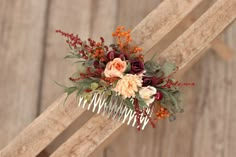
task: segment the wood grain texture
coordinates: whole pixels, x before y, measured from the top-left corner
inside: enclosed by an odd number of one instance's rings
[[[140,0],[136,1],[132,0],[119,0],[118,7],[118,20],[117,24],[125,26],[128,29],[132,29],[140,23],[145,17],[149,15],[150,12],[157,8],[160,3],[160,0],[152,0],[144,1]]]
[[[222,75],[223,72],[224,74],[224,78],[222,79],[223,83],[223,85],[217,85],[220,86],[217,91],[215,89],[214,93],[219,95],[215,96],[213,93],[213,98],[221,97],[221,99],[223,99],[223,104],[225,104],[224,113],[221,115],[223,115],[222,120],[223,125],[220,126],[224,128],[223,131],[225,132],[219,134],[224,137],[220,144],[218,142],[216,147],[219,148],[218,145],[221,145],[221,154],[231,157],[235,156],[236,152],[235,147],[236,149],[236,134],[235,136],[236,129],[236,125],[235,123],[236,117],[235,113],[236,109],[236,103],[235,105],[236,99],[235,95],[236,91],[236,85],[235,81],[236,75],[235,71],[236,67],[236,61],[235,52],[234,56],[229,64],[222,63],[222,62],[218,60],[215,64],[221,66],[221,69],[218,69],[217,73],[209,79],[211,79],[218,76],[216,75]],[[233,48],[234,52],[236,50],[235,40],[236,30],[236,23],[234,22],[232,26],[228,29],[225,35],[225,39],[229,46]],[[215,98],[215,102],[210,102],[213,104],[218,102]],[[221,96],[220,93],[224,93],[224,96]],[[222,103],[218,103],[219,107]],[[211,71],[214,67],[211,69],[208,70]],[[222,112],[219,109],[218,112]],[[223,64],[223,66],[220,65]],[[216,81],[215,84],[217,84]]]
[[[46,0],[38,1],[30,0],[26,1],[10,0],[1,0],[0,3],[0,65],[0,71],[1,75],[0,80],[0,121],[1,125],[0,134],[0,149],[4,147],[11,140],[26,126],[34,119],[37,113],[38,90],[39,86],[41,62],[42,59],[44,31],[44,19],[46,7]]]
[[[158,53],[157,55],[164,50],[176,39],[198,19],[210,6],[212,6],[215,1],[216,0],[206,0],[208,1],[204,1],[199,5],[186,17],[173,29],[158,43],[153,47],[146,53]],[[226,61],[228,61],[232,58],[233,54],[233,52],[231,48],[220,38],[222,37],[218,37],[199,54],[198,56],[194,57],[194,59],[191,63],[186,66],[181,70],[178,71],[176,78],[181,78],[184,74],[186,72],[196,63],[200,60],[209,49],[213,49],[220,57]]]
[[[181,69],[184,65],[188,64],[182,61],[184,60],[189,61],[197,54],[196,52],[202,50],[220,34],[225,28],[228,25],[235,19],[236,15],[236,1],[234,0],[227,0],[227,4],[226,2],[222,0],[218,0],[207,12],[202,15],[200,19],[199,19],[180,37],[173,43],[162,53],[158,56],[160,63],[170,60],[175,64]],[[194,36],[193,40],[189,40],[189,39]]]
[[[114,133],[114,130],[119,130],[122,124],[122,123],[111,119],[107,119],[106,117],[99,115],[95,115],[80,129],[69,139],[52,154],[51,157],[72,156],[81,156],[85,157],[88,156],[100,145],[110,136]]]
[[[103,155],[107,157],[126,156],[132,157],[135,156],[158,156],[162,157],[185,156],[225,156],[233,157],[235,154],[236,141],[235,130],[236,126],[234,124],[236,117],[234,113],[235,109],[235,85],[234,81],[236,60],[234,58],[230,64],[224,63],[220,60],[212,53],[205,56],[191,71],[186,73],[184,77],[186,81],[195,81],[198,85],[192,89],[193,88],[184,89],[185,97],[186,111],[184,114],[179,116],[177,121],[171,124],[164,122],[158,123],[156,131],[148,127],[144,132],[139,133],[134,129],[130,128],[115,140],[112,145],[106,147],[103,154],[98,153],[101,157]],[[130,5],[125,8],[126,2],[119,4],[121,8],[126,9],[125,16],[119,18],[124,19],[121,24],[125,23],[125,26],[132,26],[132,23],[138,24],[138,19],[142,19],[144,14],[149,12],[148,7],[155,7],[154,4],[148,3],[151,1],[144,2],[140,5],[140,1],[135,3],[131,0],[126,3],[129,4],[134,4],[133,10]],[[234,24],[229,30],[227,34],[226,39],[235,51],[236,50],[235,43],[236,28]],[[35,108],[28,111],[35,113]],[[47,62],[54,60],[52,56]],[[48,98],[49,103],[53,98]],[[4,42],[2,46],[6,46]],[[60,45],[63,45],[60,40]],[[17,8],[15,11],[18,13]],[[68,4],[64,3],[69,7]]]
[[[77,118],[85,111],[77,106],[77,100],[75,99],[75,95],[70,95],[65,103],[66,94],[65,94],[57,100],[44,112],[37,118],[26,128],[6,147],[0,151],[0,157],[10,157],[14,156],[21,157],[30,157],[35,156],[40,153],[43,149],[63,131]]]
[[[220,57],[226,61],[230,61],[230,58],[231,60],[233,56],[233,52],[232,49],[220,38],[222,37],[219,37],[215,39],[211,44],[212,45],[208,47],[212,49],[213,49],[215,53],[219,55],[219,57]],[[196,19],[190,17],[190,18],[185,21],[187,27],[190,27],[195,20],[196,22]]]
[[[164,0],[158,7],[158,9],[156,9],[147,16],[145,21],[143,21],[133,30],[132,35],[132,36],[137,39],[135,43],[139,45],[145,50],[143,51],[147,51],[146,47],[151,48],[158,42],[169,32],[192,11],[195,7],[199,5],[203,0],[174,0],[176,1],[170,0]],[[152,19],[156,19],[155,21]]]

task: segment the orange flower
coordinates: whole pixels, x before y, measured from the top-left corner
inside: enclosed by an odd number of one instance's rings
[[[131,42],[132,42],[132,39],[130,33],[131,31],[130,30],[126,31],[125,32],[125,27],[123,26],[118,26],[115,32],[112,33],[112,36],[117,37],[117,42],[120,48],[123,49],[123,47],[127,45]]]
[[[133,53],[137,53],[142,51],[142,48],[136,46],[135,48],[134,46]]]
[[[108,77],[119,77],[121,78],[127,67],[127,63],[124,61],[123,61],[119,58],[115,58],[115,59],[107,63],[106,67],[104,71],[105,76]]]
[[[169,111],[166,109],[158,105],[157,110],[156,108],[155,115],[156,115],[158,119],[163,119],[167,117],[169,117]]]
[[[104,55],[104,51],[101,47],[100,49],[96,49],[93,54],[93,57],[96,58],[102,58]]]

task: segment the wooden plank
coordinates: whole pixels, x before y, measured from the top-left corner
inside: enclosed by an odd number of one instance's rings
[[[146,53],[158,53],[158,54],[168,47],[169,43],[170,44],[180,35],[189,27],[213,4],[214,0],[208,0],[206,1],[205,1],[198,6],[182,21],[170,32],[157,44],[153,47]],[[198,56],[194,58],[194,61],[193,61],[182,69],[183,70],[178,71],[177,78],[179,78],[184,75],[184,73],[188,71],[197,61],[199,61],[202,56],[211,48],[223,59],[226,61],[228,61],[232,58],[233,54],[233,52],[231,48],[219,37],[218,37],[209,45],[208,45],[206,49],[201,52]]]
[[[67,94],[65,94],[57,100],[44,112],[37,118],[14,139],[7,147],[0,151],[0,157],[10,157],[14,156],[21,157],[27,157],[36,156],[40,152],[54,139],[66,128],[78,117],[85,111],[78,107],[76,100],[74,95],[70,96],[64,104],[65,99]]]
[[[217,73],[213,73],[214,77],[213,75],[210,79],[217,78],[217,75],[221,75],[221,81],[223,85],[217,84],[218,79],[214,80],[216,84],[221,87],[218,87],[218,90],[214,90],[214,93],[212,93],[213,98],[216,98],[214,102],[210,102],[212,107],[215,105],[213,104],[218,102],[219,107],[225,112],[221,112],[217,107],[217,111],[220,115],[221,113],[222,120],[220,125],[223,129],[221,130],[217,129],[217,132],[213,133],[216,135],[221,131],[224,133],[219,135],[223,136],[221,143],[220,143],[213,141],[212,142],[214,145],[216,149],[216,147],[219,149],[218,145],[222,145],[222,142],[224,145],[220,148],[221,152],[219,152],[225,156],[233,157],[235,155],[236,151],[236,133],[235,135],[236,129],[236,123],[235,125],[236,115],[235,113],[236,109],[236,104],[235,106],[236,99],[235,95],[236,91],[236,86],[235,81],[236,75],[235,71],[236,67],[236,57],[234,56],[231,60],[231,62],[226,64],[224,62],[222,67],[222,62],[218,61],[215,66],[212,66],[208,71],[214,70],[216,66],[221,68],[219,69],[218,69]],[[235,39],[236,31],[236,23],[234,22],[232,26],[228,29],[225,35],[225,40],[234,51],[236,50],[236,44],[235,46],[236,38]],[[212,84],[211,86],[212,90],[214,88],[214,84]],[[210,118],[213,119],[218,120],[218,118],[214,117]],[[221,101],[217,101],[218,96]],[[220,95],[224,92],[224,96]],[[224,75],[221,74],[224,73]],[[221,105],[224,104],[223,106]]]
[[[151,12],[146,18],[146,20],[139,24],[133,31],[132,36],[136,39],[136,44],[143,48],[144,52],[151,48],[158,42],[169,32],[192,11],[195,7],[199,5],[203,0],[196,0],[192,1],[184,0],[165,0],[164,2],[159,5],[155,11]],[[156,19],[155,21],[152,19]]]
[[[196,22],[183,34],[181,38],[179,38],[170,46],[162,53],[157,57],[160,59],[158,59],[160,63],[170,60],[174,63],[179,66],[180,69],[182,69],[190,60],[194,58],[197,54],[196,52],[203,50],[207,45],[223,31],[225,27],[229,25],[235,18],[236,14],[235,4],[236,2],[232,0],[227,0],[228,4],[223,4],[222,0],[218,0],[204,15],[202,15],[200,19]],[[193,41],[187,39],[193,37],[191,36],[195,36]],[[187,60],[188,62],[183,62],[183,60]],[[219,18],[224,16],[224,19]]]
[[[230,61],[230,58],[231,60],[233,56],[233,52],[231,48],[219,37],[215,39],[211,44],[212,45],[208,47],[211,48],[216,52],[216,54],[220,56],[220,57],[226,61]],[[192,17],[188,17],[190,18],[186,19],[184,23],[186,27],[188,27],[192,25],[196,19]]]
[[[212,43],[213,44],[208,45],[201,53],[192,60],[192,62],[187,65],[177,73],[176,78],[180,79],[187,71],[203,57],[206,52],[210,49],[214,50],[220,57],[226,61],[231,61],[233,59],[233,55],[234,53],[232,49],[221,39],[220,38],[216,38]]]
[[[98,1],[94,1],[92,4],[92,9],[91,28],[91,37],[95,40],[101,40],[98,38],[103,37],[104,37],[105,41],[105,43],[109,45],[110,43],[114,42],[113,39],[112,32],[116,29],[118,13],[118,0],[112,0],[114,1],[106,0],[102,0]],[[110,14],[109,15],[109,16],[106,15]]]
[[[201,3],[192,11],[180,22],[169,32],[168,32],[166,36],[164,37],[147,52],[146,53],[146,54],[151,53],[157,53],[158,56],[161,52],[162,52],[174,41],[185,31],[193,24],[196,20],[197,19],[216,1],[214,0],[206,0]],[[173,8],[168,8],[171,10],[173,10]],[[148,59],[147,57],[146,59]]]
[[[219,37],[217,38],[212,42],[210,47],[209,48],[213,49],[216,54],[220,56],[220,57],[226,61],[230,61],[232,59],[234,51],[233,53],[232,49]],[[186,25],[189,26],[196,20],[193,17],[192,19],[188,19],[186,22]]]
[[[232,0],[227,0],[227,4],[224,0],[218,0],[211,8],[180,37],[167,49],[169,50],[159,56],[158,61],[162,62],[168,59],[175,63],[181,69],[185,65],[191,61],[191,59],[199,53],[228,25],[235,19],[236,15],[236,1]],[[83,127],[83,129],[78,131],[55,152],[50,156],[54,157],[68,155],[74,155],[74,156],[83,154],[83,156],[87,156],[100,144],[113,133],[117,129],[123,125],[120,122],[116,121],[107,124],[102,116],[97,116],[90,119]],[[219,17],[224,17],[224,18],[219,21]],[[87,145],[82,144],[87,140]],[[80,138],[82,137],[88,137],[88,139]],[[187,43],[184,47],[182,43]],[[107,125],[102,125],[104,122]],[[180,57],[179,60],[176,56]],[[100,126],[99,129],[96,127]],[[173,47],[175,51],[172,50]],[[80,143],[81,145],[77,144]],[[204,34],[204,36],[201,35]]]
[[[46,0],[38,1],[31,0],[21,1],[14,0],[10,1],[6,0],[1,0],[0,3],[0,58],[1,58],[0,65],[0,71],[1,75],[0,80],[0,121],[1,125],[0,134],[0,149],[4,147],[11,140],[26,126],[34,119],[37,113],[38,90],[39,88],[40,72],[43,48],[44,28],[45,20]]]
[[[53,157],[69,155],[72,156],[72,155],[77,156],[81,156],[85,157],[90,155],[94,150],[96,148],[102,143],[110,136],[114,133],[114,130],[117,130],[121,128],[122,124],[121,122],[115,121],[111,119],[107,119],[106,117],[100,115],[96,115],[92,118],[80,129],[69,139],[57,150],[50,156]],[[99,133],[99,135],[96,134]],[[66,150],[68,149],[69,151]]]
[[[147,16],[155,9],[158,8],[159,3],[160,5],[160,0],[139,1],[130,0],[119,0],[119,5],[118,3],[119,8],[118,12],[118,20],[117,24],[125,26],[128,29],[132,29],[136,26]],[[170,4],[168,3],[170,2],[164,2],[169,4],[164,4],[166,5]],[[158,20],[157,17],[156,20]],[[161,14],[163,14],[162,12]]]
[[[176,73],[175,78],[178,80],[182,79],[184,77],[185,73],[189,71],[198,61],[199,63],[199,61],[211,47],[211,45],[209,45],[197,55],[193,58],[191,62],[185,66],[183,67],[185,68],[183,68]]]

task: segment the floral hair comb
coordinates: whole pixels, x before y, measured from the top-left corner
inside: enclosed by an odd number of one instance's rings
[[[101,37],[100,42],[96,42],[90,38],[86,41],[82,41],[77,35],[66,33],[60,30],[55,30],[67,39],[66,41],[70,48],[70,53],[64,58],[74,58],[77,64],[78,70],[69,78],[74,85],[70,87],[64,87],[68,96],[76,91],[76,93],[78,100],[78,105],[94,112],[101,113],[106,116],[123,122],[143,130],[148,122],[155,128],[155,122],[161,119],[169,118],[171,121],[175,119],[175,114],[183,111],[180,101],[180,91],[174,86],[172,86],[175,81],[171,76],[176,72],[177,68],[174,64],[168,63],[161,65],[151,60],[147,61],[144,61],[144,56],[141,48],[132,44],[132,40],[129,29],[127,32],[123,26],[118,26],[116,31],[111,34],[116,38],[117,43],[109,46],[105,45],[105,40]]]

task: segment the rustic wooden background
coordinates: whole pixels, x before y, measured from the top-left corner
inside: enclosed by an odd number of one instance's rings
[[[137,24],[153,9],[160,3],[160,0],[72,0],[64,0],[0,0],[0,122],[1,126],[0,131],[0,150],[11,140],[56,98],[63,92],[59,86],[55,85],[54,80],[63,83],[67,83],[66,79],[72,71],[70,62],[63,59],[63,56],[67,53],[67,48],[62,38],[55,33],[55,29],[61,29],[70,32],[76,32],[83,38],[91,37],[97,39],[102,35],[108,43],[112,41],[111,33],[117,25],[123,25],[131,29]],[[197,83],[195,87],[187,87],[183,89],[185,96],[185,112],[178,116],[178,120],[170,124],[168,121],[159,122],[155,129],[149,128],[142,132],[138,132],[132,128],[128,128],[120,134],[108,145],[95,152],[92,156],[107,157],[174,157],[190,156],[193,157],[234,157],[236,153],[236,113],[236,85],[234,81],[236,77],[236,58],[234,57],[231,62],[227,63],[210,50],[207,54],[184,75],[184,81],[189,81]],[[224,40],[236,51],[236,23],[233,23],[224,33]]]

